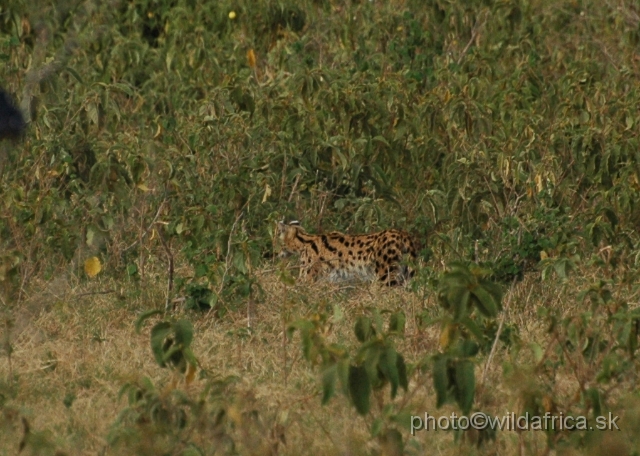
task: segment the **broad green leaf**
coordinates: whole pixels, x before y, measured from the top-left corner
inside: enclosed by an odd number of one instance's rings
[[[454,317],[455,321],[462,319],[468,315],[470,294],[469,290],[464,288],[459,288],[448,298],[450,302],[453,309]]]
[[[140,315],[136,321],[135,325],[135,329],[137,333],[140,333],[141,329],[143,325],[146,320],[153,316],[158,315],[163,313],[163,311],[159,309],[153,309],[144,312]]]
[[[338,369],[337,364],[333,364],[328,367],[323,371],[322,376],[322,387],[323,391],[322,400],[322,405],[326,405],[330,399],[334,396],[336,387],[336,383],[338,376]]]
[[[432,374],[437,398],[436,407],[439,408],[447,402],[448,398],[448,392],[450,388],[448,374],[448,363],[449,359],[444,355],[436,355],[434,358],[433,369]]]
[[[371,387],[368,375],[366,369],[362,366],[351,365],[349,368],[349,391],[352,402],[357,411],[360,415],[364,415],[368,413],[370,408],[370,403]]]
[[[171,331],[171,323],[167,321],[163,321],[158,323],[152,328],[151,333],[151,348],[157,363],[162,367],[165,367],[165,353],[164,346],[165,340]]]
[[[314,327],[313,323],[306,319],[299,319],[291,323],[287,328],[287,335],[290,340],[294,333],[297,329],[301,332],[307,332],[311,331]]]
[[[241,250],[236,250],[233,254],[233,258],[232,262],[234,267],[240,272],[245,275],[248,271],[246,264],[246,260],[244,252]]]
[[[378,376],[378,372],[380,359],[382,352],[384,348],[376,341],[373,341],[377,343],[371,343],[365,348],[360,351],[360,355],[364,355],[364,366],[369,376],[372,383],[372,387],[375,388],[379,387],[381,382]]]
[[[396,312],[391,315],[389,325],[389,332],[395,332],[399,334],[403,334],[405,328],[406,318],[404,312]]]
[[[372,423],[370,431],[371,437],[377,437],[380,433],[382,429],[384,423],[384,419],[380,417],[374,419],[373,423]]]
[[[482,330],[478,326],[474,320],[473,321],[470,317],[466,317],[462,319],[461,318],[460,323],[482,344],[485,340],[485,336]]]
[[[495,317],[498,313],[498,303],[496,303],[493,296],[486,290],[481,286],[477,286],[479,287],[474,288],[472,292],[475,297],[477,298],[476,303],[479,311],[484,315],[488,317]]]
[[[355,334],[358,340],[362,343],[366,342],[372,337],[373,333],[372,322],[368,317],[364,316],[360,316],[356,321],[354,329]]]
[[[532,351],[534,356],[534,360],[538,363],[542,360],[543,354],[543,350],[541,346],[537,343],[533,341],[530,345],[530,347]]]
[[[408,391],[408,383],[407,370],[405,362],[403,356],[398,352],[396,362],[396,366],[398,373],[399,384],[405,391]]]
[[[455,383],[456,401],[465,415],[469,413],[473,405],[475,390],[475,384],[474,365],[471,361],[465,360],[460,360],[455,363]]]
[[[185,372],[187,367],[186,358],[185,359],[183,348],[179,345],[173,342],[172,338],[168,338],[163,348],[164,352],[163,357],[163,362],[166,366],[167,361],[174,367],[178,369],[181,373]]]
[[[374,309],[372,313],[372,317],[374,329],[374,333],[377,334],[381,334],[383,331],[383,320],[382,315],[379,309],[375,308]]]
[[[601,397],[600,393],[598,389],[593,387],[586,390],[586,395],[590,401],[594,416],[597,417],[602,415],[602,404]]]
[[[460,356],[469,358],[473,357],[477,354],[479,350],[479,345],[472,340],[466,339],[461,339],[459,342],[459,348]]]
[[[194,331],[192,323],[188,320],[184,319],[181,319],[173,323],[173,328],[175,335],[177,345],[178,344],[183,348],[188,348],[193,340]]]
[[[281,282],[282,282],[286,285],[293,286],[295,285],[296,281],[295,279],[287,269],[283,269],[279,272],[278,276]]]
[[[392,400],[396,396],[399,383],[399,375],[397,367],[397,353],[393,347],[387,347],[381,351],[378,363],[378,367],[383,375],[389,382],[391,386],[391,396]]]
[[[343,392],[347,397],[349,394],[349,371],[350,367],[348,358],[342,358],[337,363],[337,375]]]
[[[83,79],[81,77],[76,70],[68,66],[65,67],[65,68],[80,84],[84,85]]]

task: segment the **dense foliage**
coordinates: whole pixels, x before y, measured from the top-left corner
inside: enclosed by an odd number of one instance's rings
[[[32,275],[72,259],[82,244],[101,252],[106,262],[135,274],[138,245],[129,248],[156,220],[200,276],[217,283],[222,279],[228,246],[239,274],[269,256],[272,220],[295,216],[312,229],[366,230],[394,225],[412,229],[425,244],[440,254],[469,258],[476,248],[482,259],[501,257],[500,275],[520,274],[527,260],[538,261],[541,253],[566,256],[611,243],[617,261],[622,249],[635,248],[638,192],[638,59],[639,15],[631,5],[585,2],[366,2],[211,2],[167,1],[39,3],[12,0],[2,6],[0,36],[1,80],[33,115],[26,143],[5,150],[0,227],[6,263],[31,270]]]

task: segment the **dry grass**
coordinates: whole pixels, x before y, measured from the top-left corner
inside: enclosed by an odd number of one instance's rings
[[[148,377],[161,389],[182,388],[196,398],[209,379],[237,376],[229,411],[257,411],[258,421],[234,420],[237,449],[241,454],[263,454],[274,449],[274,429],[287,441],[277,447],[277,454],[368,454],[379,450],[377,442],[368,435],[372,417],[361,418],[340,395],[324,407],[320,405],[318,374],[302,357],[298,335],[288,342],[283,332],[291,320],[338,306],[342,316],[334,319],[326,337],[354,347],[353,323],[368,306],[389,310],[404,309],[407,315],[406,338],[398,343],[398,350],[412,364],[438,351],[439,327],[418,328],[415,317],[423,311],[436,318],[440,312],[433,295],[422,301],[418,295],[402,289],[385,289],[376,285],[340,288],[322,284],[286,288],[268,271],[259,278],[266,297],[253,308],[249,330],[246,309],[227,314],[221,319],[195,314],[182,314],[194,322],[196,336],[193,348],[205,376],[188,385],[177,383],[171,373],[156,366],[149,348],[149,323],[139,335],[133,325],[140,311],[163,305],[163,284],[148,285],[142,293],[131,286],[106,282],[77,283],[62,278],[45,285],[32,284],[34,294],[11,312],[15,325],[9,336],[15,350],[11,356],[0,357],[0,398],[4,405],[0,423],[0,454],[16,454],[25,433],[19,416],[26,418],[32,438],[50,442],[41,448],[56,448],[68,454],[122,454],[108,445],[107,438],[128,402],[118,394],[124,384]],[[575,294],[565,287],[544,285],[532,275],[511,290],[504,322],[518,325],[524,348],[533,340],[544,346],[546,332],[535,312],[539,306],[559,306],[569,315],[576,307]],[[515,454],[524,447],[526,455],[545,452],[545,433],[499,432],[497,441],[477,450],[468,444],[456,445],[450,432],[422,432],[413,437],[403,429],[408,454],[456,454],[460,451],[483,454]],[[521,393],[532,381],[523,374],[505,382],[502,367],[505,362],[534,363],[531,353],[523,348],[513,360],[509,352],[499,348],[487,371],[485,383],[478,385],[477,402],[483,410],[497,415],[519,410]],[[416,414],[448,415],[457,408],[448,405],[437,411],[430,373],[415,372],[407,395],[403,393],[394,401]],[[576,391],[575,379],[565,375],[557,378],[558,389],[569,395]],[[606,436],[609,446],[627,448],[614,434]],[[479,382],[487,357],[482,355],[475,374]],[[78,296],[89,291],[109,290],[119,290],[113,293]],[[76,397],[68,408],[64,397]]]

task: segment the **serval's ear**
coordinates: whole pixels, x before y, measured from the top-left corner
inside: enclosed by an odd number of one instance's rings
[[[297,220],[293,220],[289,222],[289,225],[294,226],[301,226],[300,222]]]

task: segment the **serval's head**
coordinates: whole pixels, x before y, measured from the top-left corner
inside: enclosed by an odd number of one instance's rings
[[[301,242],[298,237],[299,232],[305,234],[305,232],[298,221],[294,220],[287,223],[283,221],[277,223],[277,229],[280,251],[278,255],[279,258],[285,258],[289,256],[300,252]]]

